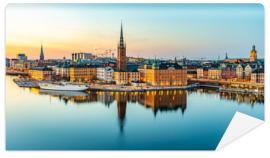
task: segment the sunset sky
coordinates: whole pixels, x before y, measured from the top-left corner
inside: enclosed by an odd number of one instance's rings
[[[95,52],[96,49],[102,50],[111,49],[116,49],[120,34],[120,27],[121,19],[123,22],[124,35],[127,45],[127,56],[152,57],[164,58],[185,57],[192,59],[207,58],[211,59],[224,58],[226,51],[230,57],[249,57],[249,52],[255,43],[259,58],[264,58],[264,10],[262,5],[258,4],[168,4],[9,4],[6,9],[6,55],[10,58],[16,57],[16,54],[24,52],[31,59],[37,59],[39,55],[41,42],[43,45],[46,59],[53,58],[71,58],[71,52]]]

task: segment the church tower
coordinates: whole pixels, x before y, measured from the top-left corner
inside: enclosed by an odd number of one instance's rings
[[[44,56],[43,45],[41,44],[40,56],[39,60],[44,60]]]
[[[117,70],[120,71],[126,71],[126,45],[124,41],[123,32],[122,24],[121,22],[120,38],[120,40],[118,44],[117,55]]]
[[[253,44],[252,49],[250,52],[250,61],[252,62],[257,60],[257,52],[255,48],[255,44],[254,46]]]

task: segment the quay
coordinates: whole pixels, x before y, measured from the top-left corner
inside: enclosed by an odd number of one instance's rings
[[[29,74],[26,72],[25,72],[13,70],[8,69],[7,71],[6,69],[6,74],[9,75],[15,75],[13,76],[17,75],[26,76]]]
[[[262,89],[253,89],[229,87],[224,87],[224,85],[219,84],[216,82],[212,83],[206,82],[193,82],[186,86],[156,86],[158,87],[145,85],[143,86],[128,86],[109,84],[104,85],[102,84],[86,84],[90,87],[86,90],[89,91],[104,91],[125,92],[142,92],[149,91],[170,90],[188,90],[196,88],[214,88],[221,92],[230,92],[245,93],[249,93],[264,94],[264,90]],[[39,88],[39,83],[42,81],[31,80],[21,77],[23,78],[17,78],[12,80],[20,87],[33,88]]]
[[[39,88],[38,82],[39,84],[39,82],[31,80],[23,79],[24,78],[20,78],[16,79],[13,79],[13,80],[19,87],[34,88]]]

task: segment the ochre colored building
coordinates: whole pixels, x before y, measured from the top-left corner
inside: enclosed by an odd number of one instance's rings
[[[97,74],[97,70],[96,67],[89,65],[74,65],[70,67],[69,73],[70,77],[70,81],[85,82],[92,82],[94,78],[95,79]]]
[[[221,77],[221,69],[217,68],[212,68],[208,70],[208,79],[220,79]]]
[[[51,80],[52,78],[52,69],[50,69],[46,67],[36,67],[32,68],[28,71],[29,77],[35,80]]]
[[[123,71],[118,71],[114,72],[114,80],[116,83],[117,84],[122,85],[131,84],[133,82],[138,82],[140,78],[140,75],[138,71],[133,72],[129,71],[131,72]]]
[[[154,86],[186,86],[187,84],[187,70],[183,68],[177,64],[157,64],[155,63],[151,66],[153,67],[146,67],[145,72],[145,79],[144,79],[147,84]]]

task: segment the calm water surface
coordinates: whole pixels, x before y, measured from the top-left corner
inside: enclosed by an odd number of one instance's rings
[[[238,111],[264,120],[264,97],[248,94],[219,93],[215,90],[198,89],[190,91],[174,90],[176,91],[139,92],[141,93],[93,92],[88,93],[80,92],[59,92],[25,88],[18,87],[12,80],[13,77],[7,75],[6,80],[6,144],[7,150],[95,150],[106,149],[111,150],[118,149],[122,150],[147,149],[175,149],[194,150],[215,149],[223,135],[235,112]]]

